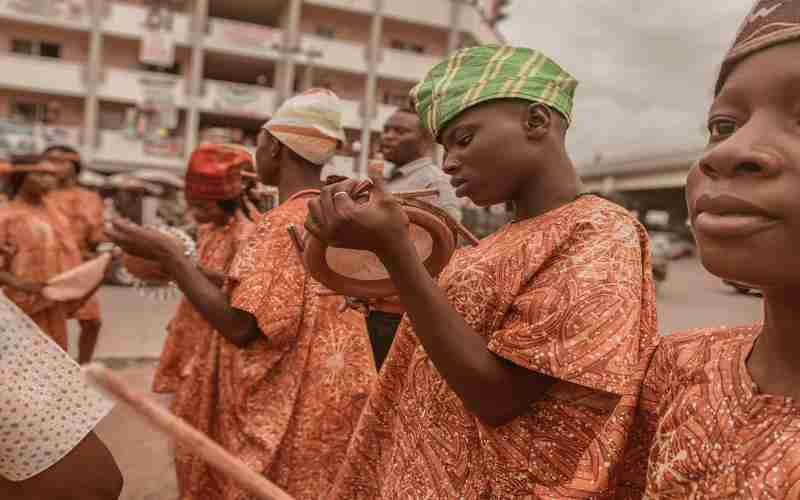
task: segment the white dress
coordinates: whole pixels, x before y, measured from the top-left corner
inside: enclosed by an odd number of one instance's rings
[[[11,481],[24,481],[44,471],[59,461],[81,442],[112,409],[112,402],[84,383],[78,365],[46,335],[14,304],[0,292],[0,476]]]

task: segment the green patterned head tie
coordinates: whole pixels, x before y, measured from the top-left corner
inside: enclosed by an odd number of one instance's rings
[[[570,122],[574,95],[578,82],[555,62],[536,50],[507,46],[486,45],[459,50],[432,68],[423,80],[412,89],[410,95],[415,108],[423,123],[437,139],[448,122],[467,109],[478,104],[492,99],[517,98],[545,104],[560,112]]]

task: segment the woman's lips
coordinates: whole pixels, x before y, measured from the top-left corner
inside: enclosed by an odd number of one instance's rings
[[[693,225],[694,231],[701,235],[719,239],[728,239],[748,237],[768,229],[774,226],[778,223],[777,219],[755,214],[716,214],[709,212],[704,212],[696,215]]]
[[[728,195],[722,195],[715,197],[706,195],[699,197],[694,207],[695,215],[693,225],[694,230],[701,235],[719,239],[728,239],[748,237],[775,226],[779,221],[757,205],[742,199]]]

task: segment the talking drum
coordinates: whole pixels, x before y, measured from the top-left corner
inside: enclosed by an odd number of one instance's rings
[[[378,299],[397,295],[397,291],[386,269],[375,254],[369,251],[339,248],[327,246],[309,232],[300,246],[305,267],[313,278],[331,290],[341,295],[363,299]],[[459,235],[464,236],[471,244],[477,244],[477,239],[446,212],[440,208],[415,197],[436,194],[435,190],[417,192],[395,193],[408,217],[410,237],[425,267],[432,277],[437,277],[450,260],[457,246]]]

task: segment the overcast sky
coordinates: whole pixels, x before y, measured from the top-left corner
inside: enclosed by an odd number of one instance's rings
[[[512,0],[509,19],[501,24],[501,30],[512,44],[539,48],[580,80],[575,105],[574,124],[569,137],[570,152],[578,163],[592,158],[595,151],[647,148],[663,149],[681,145],[704,144],[705,115],[710,103],[715,75],[724,53],[732,41],[740,21],[753,5],[753,0]]]

